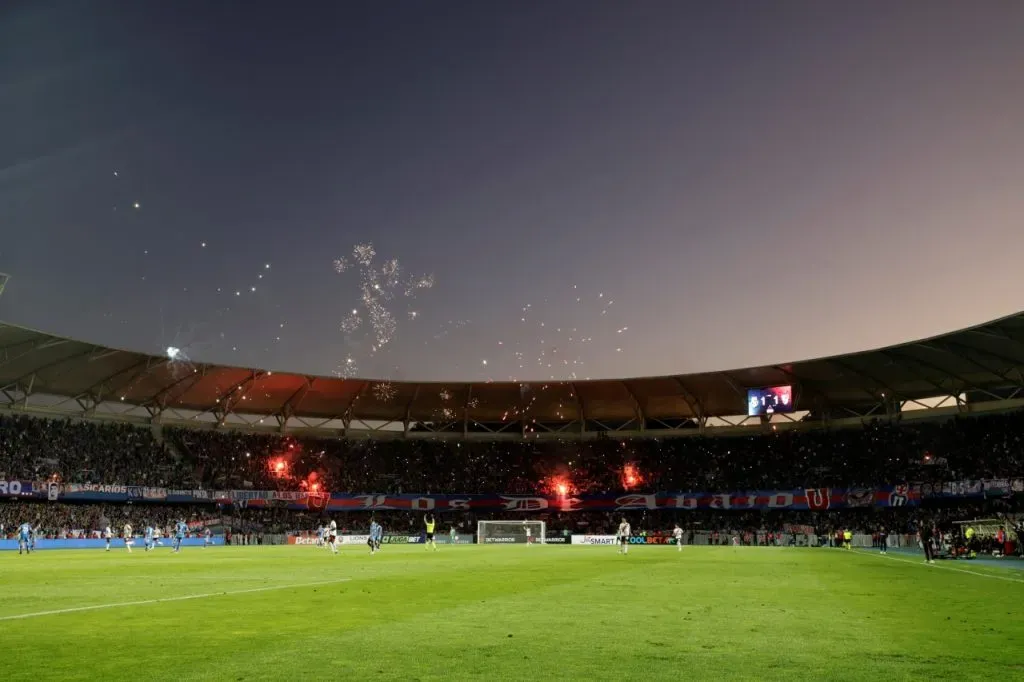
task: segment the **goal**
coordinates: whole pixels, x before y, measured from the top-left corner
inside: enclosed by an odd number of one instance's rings
[[[529,540],[538,544],[544,544],[546,537],[546,523],[542,521],[527,520],[519,521],[478,521],[477,544],[526,544],[528,540],[528,530],[529,532]]]

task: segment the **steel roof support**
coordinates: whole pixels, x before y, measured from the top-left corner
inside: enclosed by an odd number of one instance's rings
[[[987,356],[1008,364],[1017,373],[1020,378],[1016,381],[1010,377],[1010,374],[982,365],[977,360],[969,360],[973,363],[1005,379],[1006,381],[1013,382],[1017,385],[1024,386],[1024,374],[1021,370],[1021,361],[1009,358],[1001,354],[984,349],[966,345],[952,340],[941,342],[947,345],[962,348],[963,350]],[[957,353],[953,353],[959,357],[965,357]]]
[[[704,418],[704,411],[702,402],[698,400],[696,396],[685,384],[681,376],[677,375],[672,378],[681,390],[681,396],[686,404],[690,407],[693,418],[697,419],[699,424]]]
[[[92,362],[105,359],[122,353],[129,354],[133,354],[125,351],[94,346],[93,349],[94,354],[90,356],[89,361]]]
[[[227,394],[220,396],[219,409],[215,408],[213,413],[217,420],[218,427],[224,426],[228,416],[233,413],[235,407],[244,397],[250,386],[265,374],[265,372],[252,370],[247,378],[237,383],[225,393]]]
[[[14,379],[11,383],[20,383],[30,376],[38,376],[39,373],[67,362],[75,360],[88,355],[91,350],[86,351],[72,355],[73,356],[58,359],[45,364],[40,367],[33,368],[31,371]],[[4,362],[0,362],[0,366],[3,366]],[[17,359],[23,356],[19,356],[13,359]]]
[[[861,379],[866,379],[874,385],[874,390],[872,390],[862,384],[858,383],[858,386],[870,397],[877,400],[880,393],[884,396],[885,394],[903,397],[890,386],[871,375],[855,368],[851,366],[847,363],[836,358],[830,358],[823,361],[839,366],[845,371]]]
[[[369,381],[363,381],[361,386],[354,394],[352,398],[346,406],[342,416],[343,426],[343,437],[348,435],[352,419],[352,415],[356,402],[370,385]]]
[[[932,378],[921,372],[916,368],[911,368],[907,363],[903,363],[918,379],[933,386],[942,395],[949,395],[953,392],[951,389],[943,386]],[[884,357],[894,362],[895,365],[900,363],[893,361],[893,355],[888,351],[877,351]],[[910,400],[918,404],[922,404],[917,400]],[[915,358],[911,358],[916,362],[920,362]],[[943,373],[949,375],[948,371]]]
[[[44,337],[30,341],[24,341],[8,346],[0,347],[0,351],[2,351],[2,359],[0,359],[0,367],[19,359],[36,351],[58,346],[71,342],[67,340],[51,337]],[[17,355],[11,357],[9,351],[27,344],[29,346],[27,350]]]
[[[110,390],[109,382],[114,378],[129,371],[133,371],[143,365],[146,369],[132,377],[128,384],[134,383],[134,381],[146,371],[148,371],[151,358],[147,357],[141,361],[112,375],[107,376],[98,382],[86,389],[85,393],[95,394],[101,398],[106,394],[114,393],[119,391]],[[90,361],[97,359],[97,357],[91,357]],[[118,389],[122,388],[119,385]]]
[[[622,383],[633,403],[639,427],[639,431],[643,432],[646,428],[646,417],[645,412],[641,404],[633,390],[631,388],[628,381],[624,380]]]
[[[403,423],[403,435],[408,437],[410,429],[410,422],[412,409],[420,391],[420,384],[416,384],[412,397],[408,402],[405,409]]]
[[[83,394],[75,398],[76,403],[82,408],[82,416],[87,418],[93,416],[99,401],[96,395],[90,394]]]
[[[151,397],[146,400],[142,405],[157,405],[163,407],[167,406],[167,396],[177,387],[183,383],[189,382],[185,389],[180,395],[185,394],[206,377],[207,367],[204,366],[200,369],[197,368],[193,373],[175,381],[163,388]],[[127,384],[118,387],[117,392],[121,392],[125,386],[131,386],[141,376],[153,368],[148,366],[144,370],[133,376]]]
[[[917,357],[913,355],[908,355],[899,352],[901,349],[893,349],[902,357],[907,358],[913,362],[946,375],[961,382],[962,388],[954,392],[950,392],[950,395],[957,395],[961,392],[967,390],[978,391],[996,399],[1000,399],[1002,397],[988,391],[988,390],[978,386],[973,382],[963,377],[956,373],[949,371],[937,366],[930,362]]]
[[[151,424],[159,424],[162,422],[162,418],[166,408],[154,405],[145,405],[144,407],[149,415]]]
[[[312,387],[315,377],[303,376],[303,381],[299,388],[291,394],[275,413],[279,420],[279,424],[282,430],[288,421],[299,407],[302,401],[308,392]]]
[[[827,395],[815,386],[819,383],[818,382],[800,377],[791,371],[780,365],[772,365],[772,368],[784,374],[790,378],[790,383],[802,392],[806,389],[813,395],[817,397],[817,404],[821,407],[826,407],[830,405]],[[796,396],[794,396],[793,403],[793,408],[796,409],[796,405],[798,401]]]
[[[965,333],[969,333],[977,335],[985,336],[1002,340],[1017,341],[1017,339],[1003,330],[1002,328],[994,324],[986,325],[982,328],[977,328],[964,330]]]
[[[469,430],[469,415],[470,405],[472,401],[472,384],[467,384],[467,396],[464,404],[463,419],[463,436],[468,438]]]
[[[20,402],[22,410],[27,406],[28,400],[32,393],[35,380],[35,374],[28,375],[28,383],[25,384],[20,381],[11,382],[5,386],[0,387],[0,391],[8,398],[8,407],[12,409],[16,408],[16,403]],[[12,389],[14,393],[19,393],[22,395],[17,398],[12,394]]]
[[[585,410],[585,404],[575,382],[571,382],[569,385],[578,410],[580,427],[579,432],[581,435],[586,433],[587,418]]]
[[[6,399],[3,406],[9,409],[16,409],[16,403],[23,401],[27,396],[17,387],[11,386],[0,389],[0,391]]]

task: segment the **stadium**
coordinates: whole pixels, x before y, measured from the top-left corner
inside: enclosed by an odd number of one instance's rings
[[[526,384],[381,382],[192,363],[173,351],[150,356],[0,324],[0,571],[5,579],[0,628],[7,651],[50,651],[38,666],[9,663],[5,679],[128,679],[142,674],[151,679],[269,679],[358,675],[378,679],[677,679],[681,676],[708,679],[979,679],[1023,672],[1024,622],[1020,617],[1024,481],[1024,313],[942,336],[851,355],[728,371],[634,379]]]

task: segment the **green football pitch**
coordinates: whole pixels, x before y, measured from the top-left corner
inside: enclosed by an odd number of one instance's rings
[[[363,548],[343,547],[338,557],[316,547],[189,547],[177,556],[168,551],[42,551],[29,556],[0,553],[0,680],[130,680],[659,680],[1024,679],[1024,572],[976,563],[924,565],[917,556],[822,549],[636,546],[624,557],[611,547],[523,546],[459,546],[428,553],[423,546],[389,546],[372,558]]]

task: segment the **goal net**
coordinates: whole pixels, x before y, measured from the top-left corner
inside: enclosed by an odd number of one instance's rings
[[[478,521],[477,544],[522,544],[531,543],[544,544],[546,537],[546,523],[542,521],[526,520],[522,521]]]
[[[1012,524],[1005,520],[997,519],[976,519],[974,520],[953,522],[957,525],[961,527],[961,533],[965,532],[968,527],[974,528],[978,537],[982,538],[995,536],[1000,528],[1004,529],[1004,533],[1012,529]]]

